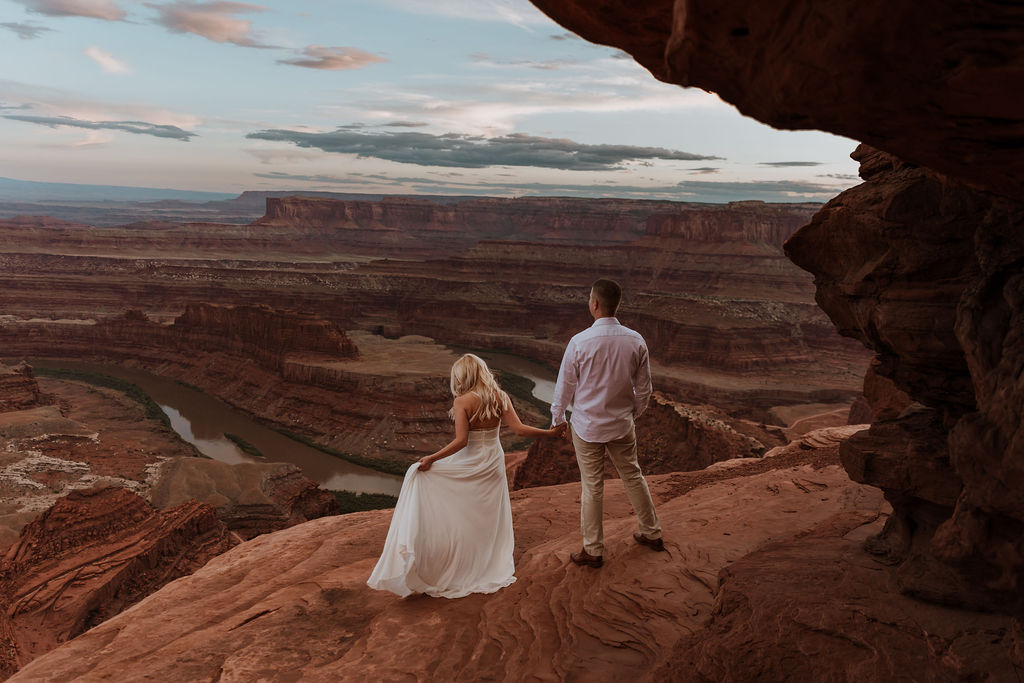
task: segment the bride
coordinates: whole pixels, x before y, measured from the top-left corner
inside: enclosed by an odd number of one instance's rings
[[[455,400],[449,414],[455,422],[455,438],[443,448],[411,465],[406,474],[381,556],[367,583],[374,589],[391,591],[403,597],[416,592],[438,597],[457,598],[473,593],[492,593],[514,582],[513,548],[514,540],[503,450],[498,439],[502,421],[518,436],[534,437],[562,435],[566,425],[544,430],[522,424],[505,392],[501,390],[483,359],[469,353],[456,360],[451,370],[450,387]]]

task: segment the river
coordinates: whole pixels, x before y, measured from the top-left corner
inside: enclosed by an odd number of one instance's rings
[[[134,383],[149,395],[167,415],[174,430],[185,440],[206,456],[226,463],[257,462],[287,462],[299,466],[307,477],[325,489],[397,495],[403,478],[357,465],[297,442],[262,425],[217,398],[171,379],[140,370],[113,365],[67,361],[29,361],[35,368],[64,368],[108,375]],[[237,435],[257,448],[264,457],[252,456],[241,451],[225,434]]]
[[[206,456],[227,463],[256,462],[287,462],[299,466],[307,477],[325,489],[397,495],[401,486],[401,477],[362,467],[290,439],[258,423],[240,411],[212,396],[171,379],[141,370],[127,368],[116,365],[70,361],[35,360],[28,362],[35,367],[57,369],[63,368],[108,375],[128,381],[138,386],[154,400],[169,418],[172,428],[185,440]],[[530,379],[535,383],[533,395],[549,404],[552,399],[556,374],[545,366],[517,356],[496,352],[476,351],[490,366]],[[237,435],[257,448],[265,457],[250,456],[224,435]]]

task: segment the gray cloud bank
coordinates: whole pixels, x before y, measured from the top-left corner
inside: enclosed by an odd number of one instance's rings
[[[2,22],[0,27],[11,31],[18,35],[23,40],[40,38],[43,33],[52,31],[52,29],[39,25],[34,25],[29,23],[11,22]]]
[[[521,166],[576,170],[612,170],[620,168],[627,162],[655,159],[690,161],[719,159],[719,157],[699,155],[662,148],[621,145],[591,145],[568,140],[515,134],[492,138],[454,134],[437,135],[413,132],[395,132],[367,133],[341,129],[323,134],[289,130],[270,129],[247,134],[246,138],[291,143],[300,147],[315,148],[331,153],[354,154],[362,158],[374,158],[424,166],[479,168],[494,166]]]
[[[5,114],[2,118],[38,124],[53,128],[61,126],[72,127],[94,130],[106,129],[131,133],[149,135],[156,137],[174,139],[186,142],[197,135],[172,125],[163,125],[137,121],[88,121],[65,116],[48,117],[43,116]]]
[[[780,161],[776,162],[760,162],[759,165],[764,166],[780,168],[789,167],[810,167],[822,165],[822,162],[802,161]]]

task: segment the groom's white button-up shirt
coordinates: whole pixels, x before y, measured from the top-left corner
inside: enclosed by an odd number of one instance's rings
[[[613,316],[596,319],[591,327],[575,335],[568,343],[561,363],[551,408],[554,426],[564,422],[566,408],[573,403],[571,423],[576,434],[586,442],[602,443],[616,440],[628,434],[633,422],[647,407],[652,390],[648,350],[645,342],[639,333],[624,326]]]

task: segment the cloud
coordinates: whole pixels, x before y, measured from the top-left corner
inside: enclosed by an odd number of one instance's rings
[[[841,180],[846,181],[859,181],[861,180],[859,176],[855,174],[829,173],[831,174],[819,174],[815,177],[825,178],[829,178]]]
[[[382,127],[415,128],[428,126],[429,124],[425,122],[405,121],[393,121],[379,125]]]
[[[330,153],[353,154],[360,158],[375,158],[416,165],[471,168],[498,166],[521,166],[577,170],[609,170],[621,168],[625,163],[650,159],[679,160],[707,160],[720,158],[660,148],[622,145],[592,145],[561,139],[514,134],[491,138],[454,134],[435,135],[426,133],[402,132],[367,133],[344,130],[322,133],[274,129],[249,133],[246,138],[293,143],[299,147],[317,148]]]
[[[310,45],[300,52],[307,57],[281,60],[277,63],[315,69],[330,70],[350,70],[362,68],[374,63],[388,62],[388,60],[384,58],[354,47],[328,47],[317,45]]]
[[[579,40],[583,40],[579,36],[573,33],[567,32],[562,33],[550,35],[549,38],[556,41]]]
[[[68,118],[90,121],[143,121],[153,124],[175,126],[186,129],[198,126],[204,121],[199,117],[186,112],[174,111],[146,103],[109,101],[94,99],[75,92],[0,78],[0,92],[4,95],[6,109],[30,109],[39,116]]]
[[[112,130],[138,134],[150,135],[155,137],[175,139],[186,142],[196,135],[173,125],[161,125],[138,121],[88,121],[65,116],[39,116],[4,114],[2,118],[32,123],[53,128],[64,126],[94,130]]]
[[[515,67],[528,68],[540,70],[550,71],[574,65],[579,62],[574,59],[535,60],[529,59],[518,59],[498,60],[493,58],[485,53],[474,53],[470,57],[474,63],[493,67]]]
[[[346,101],[319,107],[319,113],[343,120],[410,120],[427,122],[435,130],[455,130],[476,135],[493,136],[511,133],[524,127],[519,123],[525,118],[547,115],[572,115],[592,113],[645,112],[662,112],[701,109],[724,109],[728,107],[717,96],[695,89],[683,89],[656,82],[645,72],[639,75],[635,63],[624,64],[610,59],[602,59],[598,64],[578,64],[530,78],[497,78],[492,75],[462,79],[430,80],[399,84],[384,82],[350,89]]]
[[[720,169],[716,167],[699,167],[697,168],[690,169],[690,174],[708,174],[717,173]]]
[[[25,7],[29,12],[51,16],[77,16],[101,19],[111,21],[122,21],[127,14],[112,0],[13,0]]]
[[[185,0],[177,0],[176,2],[164,4],[144,3],[147,7],[157,10],[159,17],[153,21],[175,33],[191,33],[219,43],[229,43],[245,47],[262,48],[276,47],[263,43],[257,34],[252,31],[252,21],[236,18],[232,15],[267,11],[267,7],[239,2],[219,1],[202,3]]]
[[[800,161],[781,161],[777,162],[760,162],[759,165],[764,166],[780,168],[787,167],[810,167],[822,165],[822,162]]]
[[[83,51],[85,55],[97,63],[102,69],[108,73],[117,74],[126,74],[130,73],[129,67],[116,58],[110,53],[92,45]]]
[[[19,38],[25,40],[39,38],[43,33],[52,31],[52,29],[39,25],[30,24],[30,23],[6,22],[0,24],[0,26],[17,34]]]

